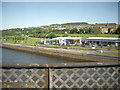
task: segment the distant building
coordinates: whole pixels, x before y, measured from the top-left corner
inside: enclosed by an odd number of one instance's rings
[[[90,45],[105,46],[120,46],[120,39],[118,38],[113,38],[99,37],[92,37],[86,38],[72,37],[57,37],[49,40],[45,40],[44,39],[43,44],[51,44],[55,45],[68,46],[75,46],[78,45],[76,46],[85,45]]]
[[[69,45],[78,45],[83,44],[81,42],[81,38],[75,37],[59,37],[55,38],[51,39],[53,40],[48,40],[44,41],[45,43],[43,44],[48,44],[61,45],[61,46],[64,45],[64,46]]]
[[[105,46],[109,46],[107,45],[111,46],[109,45],[117,46],[118,45],[119,47],[120,43],[120,39],[118,38],[113,38],[99,37],[91,37],[87,38],[84,38],[83,37],[82,42],[84,41],[87,45],[93,45],[102,46],[100,45]]]
[[[114,33],[118,27],[119,26],[115,23],[96,23],[96,25],[98,25],[100,27],[101,31],[103,34],[106,33]]]
[[[78,29],[91,28],[94,26],[90,24],[81,24],[79,25],[64,25],[65,28],[70,29],[77,28]]]

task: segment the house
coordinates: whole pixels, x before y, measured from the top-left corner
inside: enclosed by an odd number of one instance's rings
[[[64,25],[65,28],[70,29],[76,28],[79,29],[89,28],[93,28],[94,25],[88,24],[81,24],[77,25]]]
[[[96,23],[96,25],[98,25],[100,27],[101,31],[103,34],[106,33],[114,33],[118,27],[119,26],[115,23]]]

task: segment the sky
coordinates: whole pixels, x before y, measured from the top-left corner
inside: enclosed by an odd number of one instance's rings
[[[44,25],[56,24],[56,23],[58,24],[70,22],[87,22],[91,24],[100,23],[118,23],[118,3],[116,2],[2,2],[2,24],[0,28],[0,30],[5,29],[16,28],[33,27]],[[1,2],[0,4],[1,6]]]

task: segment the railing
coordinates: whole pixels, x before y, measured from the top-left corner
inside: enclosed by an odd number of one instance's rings
[[[6,65],[2,66],[2,75],[0,79],[0,82],[2,82],[2,88],[113,88],[120,89],[120,77],[119,79],[120,73],[120,64],[116,63],[103,63],[105,64],[98,62],[100,63],[89,63],[71,64],[49,64],[50,65],[46,64],[42,65],[38,64],[22,65]]]

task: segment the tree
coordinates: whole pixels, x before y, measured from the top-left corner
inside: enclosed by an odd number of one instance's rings
[[[51,33],[46,36],[51,39],[56,37],[57,36],[53,33]]]
[[[83,34],[84,33],[84,29],[79,29],[79,34]]]
[[[91,29],[93,30],[91,30],[93,34],[101,34],[101,31],[99,26],[97,25],[96,25]]]
[[[63,37],[68,37],[68,34],[64,34]]]
[[[70,34],[74,34],[78,32],[77,28],[73,28],[75,29],[70,30]]]
[[[91,28],[86,28],[84,29],[85,33],[86,34],[90,34],[91,32]]]
[[[115,34],[120,34],[120,25],[119,25],[115,32]]]

